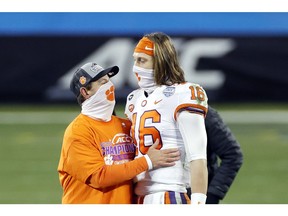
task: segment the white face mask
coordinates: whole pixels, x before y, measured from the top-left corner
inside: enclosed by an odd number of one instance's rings
[[[114,86],[112,82],[108,80],[108,82],[101,86],[95,94],[88,99],[83,102],[82,105],[82,109],[81,113],[90,117],[100,119],[106,122],[111,120],[111,118],[115,105],[115,101]]]
[[[156,84],[154,80],[154,70],[152,69],[147,69],[140,67],[134,65],[133,67],[133,71],[136,75],[138,80],[138,86],[139,84],[140,88],[147,89],[155,88],[156,86]]]

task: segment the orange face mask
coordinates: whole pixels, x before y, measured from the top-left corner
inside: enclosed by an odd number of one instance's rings
[[[154,44],[151,40],[146,37],[143,37],[138,43],[134,51],[135,52],[144,53],[150,56],[154,56]]]

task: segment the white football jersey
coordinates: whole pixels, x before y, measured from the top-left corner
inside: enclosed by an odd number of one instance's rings
[[[178,128],[177,119],[177,112],[183,109],[196,113],[206,116],[208,105],[207,103],[208,99],[205,90],[197,84],[191,83],[186,83],[182,84],[177,84],[170,86],[163,85],[155,89],[149,96],[142,89],[138,89],[130,93],[127,97],[125,111],[125,115],[129,118],[132,123],[131,130],[131,135],[137,144],[137,157],[141,156],[146,154],[150,146],[159,138],[159,149],[179,148],[181,155],[181,160],[177,161],[175,166],[162,168],[155,170],[143,172],[134,179],[137,183],[135,190],[136,195],[145,195],[156,192],[163,191],[167,191],[186,192],[186,188],[189,184],[189,169],[185,168],[187,164],[184,143],[180,132]]]

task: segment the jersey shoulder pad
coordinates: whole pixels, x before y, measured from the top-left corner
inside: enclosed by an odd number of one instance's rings
[[[191,100],[196,102],[197,103],[206,103],[208,102],[208,98],[206,92],[202,86],[198,84],[194,83],[186,82],[186,83],[178,85],[177,93],[181,95],[183,94],[187,94],[189,95]]]
[[[136,97],[137,99],[138,94],[140,94],[140,90],[138,89],[137,89],[133,91],[129,94],[128,95],[126,99],[126,103],[132,102]]]
[[[190,110],[193,112],[199,112],[203,114],[206,116],[208,109],[208,98],[206,93],[202,86],[198,85],[200,84],[185,82],[187,83],[177,85],[176,88],[176,94],[178,97],[178,104],[176,110],[176,112],[183,109]]]

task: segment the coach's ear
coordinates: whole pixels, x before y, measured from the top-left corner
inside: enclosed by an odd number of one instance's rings
[[[90,97],[88,92],[86,88],[85,87],[81,87],[80,89],[80,93],[85,99],[85,100],[89,98]]]

